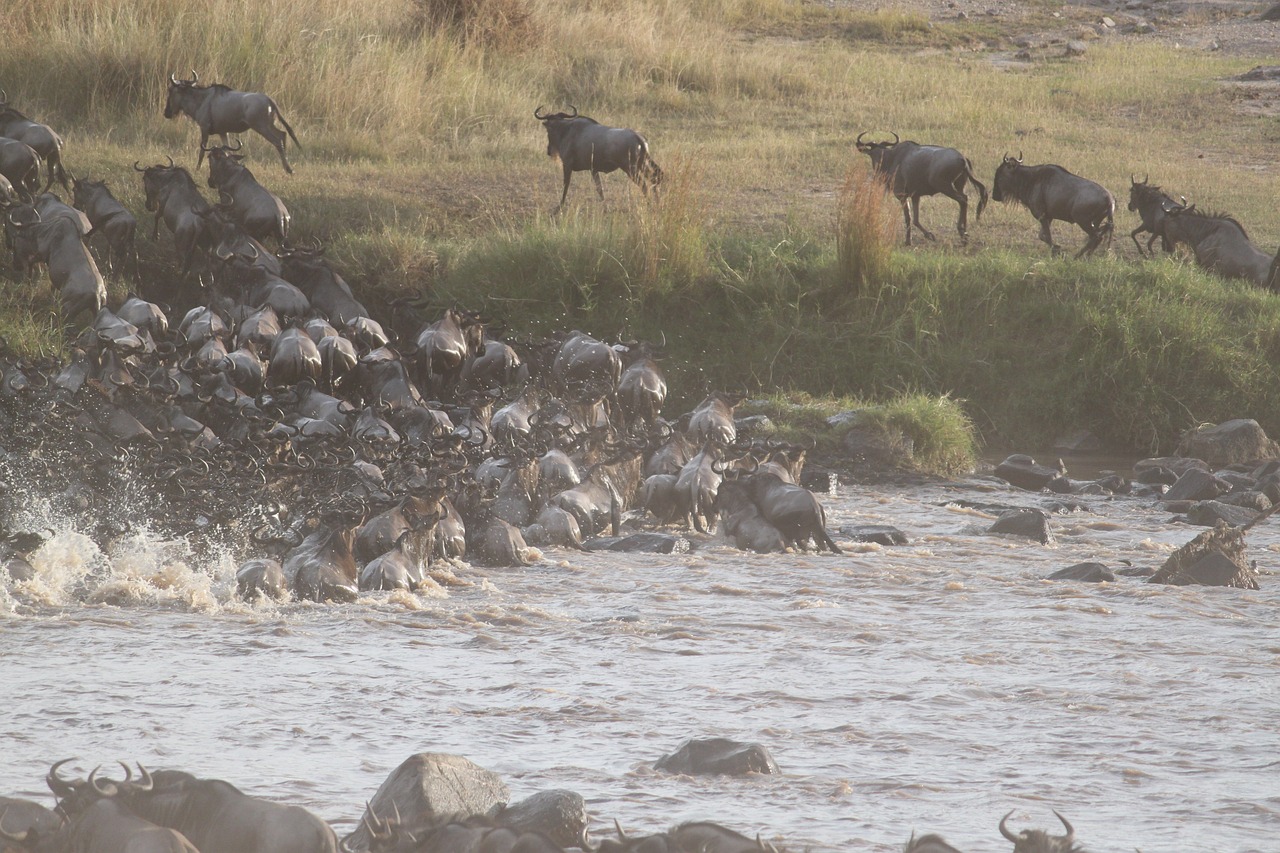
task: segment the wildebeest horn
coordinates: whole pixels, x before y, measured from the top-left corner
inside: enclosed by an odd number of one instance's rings
[[[659,349],[665,349],[666,345],[665,332],[662,330],[660,330],[661,343],[659,345]]]
[[[1023,161],[1023,152],[1021,149],[1019,152],[1018,158],[1017,156],[1016,160],[1020,165]]]
[[[868,132],[869,131],[862,131],[858,136],[855,141],[855,147],[862,149],[864,146],[863,139]]]
[[[571,104],[569,108],[573,111],[572,115],[568,116],[570,118],[577,117],[579,113],[577,107]]]
[[[892,135],[894,136],[894,140],[893,144],[895,145],[899,143],[900,139],[899,135],[895,132],[891,131]]]
[[[0,89],[0,103],[8,104],[7,91],[1,88]]]
[[[1070,848],[1074,837],[1074,831],[1072,825],[1067,821],[1068,820],[1055,810],[1053,812],[1063,824],[1067,831],[1063,837],[1063,846]]]
[[[1003,837],[1010,841],[1015,843],[1015,846],[1019,841],[1021,836],[1015,836],[1007,829],[1006,824],[1008,817],[1012,815],[1014,811],[1010,810],[1002,819],[999,824],[999,830]]]
[[[172,157],[170,155],[166,155],[168,162],[168,166],[166,167],[171,169],[175,167],[175,164]]]
[[[7,806],[4,811],[0,813],[0,838],[19,844],[23,844],[29,836],[30,829],[23,830],[21,833],[11,833],[3,829],[3,824],[4,818],[8,811]]]
[[[147,170],[139,166],[139,161],[135,161],[133,165],[135,170],[139,172],[144,172]]]
[[[175,85],[178,84],[175,73],[171,72],[170,77],[170,82]]]
[[[234,147],[229,146],[225,146],[231,151],[236,151],[240,150],[243,146],[243,139],[236,139],[235,142],[236,143]]]
[[[54,763],[51,768],[46,777],[47,784],[56,797],[60,799],[69,796],[75,792],[75,784],[58,776],[58,770],[62,765],[75,760],[74,758],[67,758]]]
[[[534,112],[535,119],[540,120],[545,120],[546,114],[541,112],[543,108],[542,105],[539,105]]]
[[[139,792],[150,792],[154,787],[154,781],[148,770],[138,762],[137,766],[140,773],[140,777],[138,782],[133,783],[133,790]]]
[[[192,78],[189,82],[193,84],[198,82],[198,73],[192,68]]]
[[[100,767],[96,767],[89,775],[88,780],[88,784],[96,791],[104,797],[114,797],[118,792],[118,788],[115,783],[108,781],[103,782],[97,779],[96,775]]]
[[[615,818],[615,827],[619,836],[620,840],[625,841],[629,840],[627,836],[623,830],[617,818]]]

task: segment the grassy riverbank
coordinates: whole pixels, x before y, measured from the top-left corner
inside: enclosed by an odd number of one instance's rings
[[[408,296],[424,318],[455,302],[484,309],[518,332],[582,327],[600,334],[667,335],[675,406],[687,405],[711,387],[779,389],[875,401],[925,398],[954,400],[989,443],[1041,445],[1074,428],[1090,428],[1118,449],[1167,450],[1182,429],[1203,421],[1250,415],[1280,434],[1277,297],[1203,275],[1182,261],[1140,262],[1126,234],[1137,222],[1124,208],[1131,172],[1241,219],[1266,251],[1280,242],[1274,207],[1280,183],[1268,153],[1277,141],[1275,119],[1237,111],[1238,93],[1220,82],[1263,61],[1108,37],[1093,42],[1083,58],[1040,55],[1030,63],[992,62],[1012,34],[1045,25],[1062,6],[1028,2],[1004,17],[938,22],[908,10],[875,11],[780,0],[711,0],[577,4],[559,0],[312,0],[261,7],[223,0],[18,0],[0,22],[0,82],[15,105],[57,127],[67,140],[66,163],[76,174],[105,179],[151,231],[133,161],[194,163],[196,128],[161,116],[167,74],[196,67],[202,79],[271,92],[303,140],[288,178],[262,139],[246,137],[250,166],[291,206],[296,239],[322,238],[335,262],[372,306]],[[851,141],[865,128],[962,148],[987,184],[1003,152],[1023,150],[1028,162],[1057,162],[1109,186],[1119,201],[1113,256],[1086,262],[1051,260],[1027,211],[993,204],[960,247],[950,201],[926,200],[922,219],[941,239],[937,246],[900,248],[897,211],[868,201],[847,228],[863,164]],[[565,215],[551,218],[561,181],[532,108],[570,103],[603,121],[642,129],[669,178],[661,206],[648,206],[616,175],[605,178],[608,206],[598,205],[587,176],[576,177]],[[44,286],[4,282],[0,295],[0,334],[27,351],[55,348],[59,340]],[[143,244],[147,296],[180,305],[199,295],[176,280],[169,237]],[[891,237],[866,236],[867,263],[850,263],[849,239],[884,227]],[[1058,241],[1075,248],[1084,236],[1059,224]],[[407,309],[394,316],[403,333],[416,321]]]

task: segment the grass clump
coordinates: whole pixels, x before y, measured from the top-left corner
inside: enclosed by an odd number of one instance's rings
[[[886,277],[898,233],[892,202],[883,181],[861,163],[855,163],[847,172],[838,196],[836,226],[837,275],[839,288],[854,295],[867,293]]]

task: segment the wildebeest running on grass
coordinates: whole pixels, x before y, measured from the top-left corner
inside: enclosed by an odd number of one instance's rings
[[[1049,164],[1029,166],[1023,164],[1021,151],[1017,158],[1005,155],[995,174],[991,196],[995,201],[1020,203],[1025,206],[1041,224],[1040,239],[1051,247],[1055,256],[1063,250],[1053,242],[1050,227],[1053,219],[1077,224],[1089,237],[1075,258],[1092,253],[1106,240],[1109,247],[1114,228],[1114,199],[1111,193],[1099,184],[1073,174],[1061,166]]]
[[[1153,255],[1152,246],[1158,237],[1162,242],[1162,250],[1167,253],[1172,251],[1173,246],[1165,232],[1165,224],[1170,213],[1186,208],[1185,196],[1181,203],[1173,199],[1158,186],[1149,184],[1149,175],[1145,177],[1143,182],[1137,182],[1135,177],[1131,175],[1131,188],[1128,209],[1139,214],[1142,223],[1130,233],[1140,255]],[[1138,233],[1150,232],[1145,253],[1138,239]]]
[[[285,155],[286,133],[300,149],[300,144],[292,128],[284,118],[274,100],[263,93],[238,91],[221,84],[197,86],[198,74],[193,70],[191,80],[179,80],[171,73],[164,113],[165,118],[174,118],[183,113],[192,118],[200,128],[201,135],[197,169],[203,161],[209,136],[215,134],[220,135],[224,146],[228,144],[228,134],[255,131],[266,139],[276,148],[285,171],[293,174]],[[273,121],[278,118],[284,130],[277,129]]]
[[[647,140],[632,129],[604,126],[591,118],[579,115],[576,107],[570,106],[572,113],[563,112],[544,114],[540,105],[533,114],[545,127],[548,138],[547,155],[561,162],[563,169],[563,192],[557,212],[563,208],[573,171],[590,171],[600,199],[604,200],[603,188],[599,175],[621,169],[647,194],[651,188],[656,189],[662,179],[662,172],[650,155]]]
[[[901,140],[895,132],[893,142],[863,142],[867,132],[859,133],[855,145],[857,150],[870,156],[874,170],[885,182],[903,207],[906,241],[910,246],[912,222],[931,241],[937,238],[919,222],[919,202],[921,197],[942,194],[956,201],[960,209],[956,227],[962,242],[967,242],[967,221],[968,199],[964,190],[966,183],[972,183],[979,191],[979,200],[976,219],[980,217],[988,201],[987,189],[974,175],[971,162],[956,149],[920,144],[910,140]]]
[[[1183,242],[1192,248],[1197,264],[1207,270],[1223,277],[1244,279],[1274,289],[1276,284],[1272,275],[1275,268],[1273,256],[1256,247],[1250,240],[1242,225],[1231,216],[1219,213],[1203,213],[1192,207],[1169,211],[1164,223],[1164,233],[1172,246]]]

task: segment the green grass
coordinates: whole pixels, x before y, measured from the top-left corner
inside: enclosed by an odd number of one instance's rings
[[[876,402],[912,399],[946,408],[959,407],[989,443],[1040,445],[1071,429],[1091,428],[1117,449],[1167,450],[1190,424],[1249,415],[1278,435],[1276,296],[1202,274],[1178,261],[1140,262],[1126,235],[1137,222],[1124,210],[1130,173],[1238,217],[1265,250],[1280,244],[1274,120],[1236,114],[1220,81],[1267,59],[1096,41],[1082,59],[1049,58],[1012,71],[994,66],[983,53],[949,48],[1001,42],[1017,20],[933,21],[890,7],[876,12],[790,0],[707,0],[581,4],[555,0],[313,0],[259,7],[229,0],[15,0],[0,20],[0,79],[15,105],[55,126],[67,140],[66,163],[76,174],[105,179],[140,219],[149,297],[177,304],[199,295],[176,278],[168,233],[153,244],[133,161],[194,163],[196,128],[160,116],[169,72],[271,92],[303,140],[288,178],[262,139],[245,137],[249,166],[291,206],[297,242],[318,238],[362,299],[379,312],[406,296],[415,306],[389,318],[402,334],[448,304],[483,308],[517,331],[588,329],[603,337],[667,334],[674,411],[716,387],[782,390]],[[903,249],[897,203],[848,182],[867,166],[852,141],[864,129],[963,149],[987,186],[1002,153],[1022,151],[1028,162],[1056,162],[1107,185],[1118,198],[1113,256],[1080,262],[1050,260],[1025,209],[993,204],[959,247],[949,200],[925,199],[921,218],[942,242]],[[617,174],[606,176],[603,206],[585,174],[575,177],[564,215],[552,217],[561,181],[532,108],[572,104],[604,122],[641,128],[668,177],[654,205]],[[61,345],[46,282],[0,282],[0,335],[25,352],[54,351]],[[1036,2],[1019,13],[1037,23],[1059,7]],[[1058,242],[1072,249],[1084,236],[1059,223]]]

